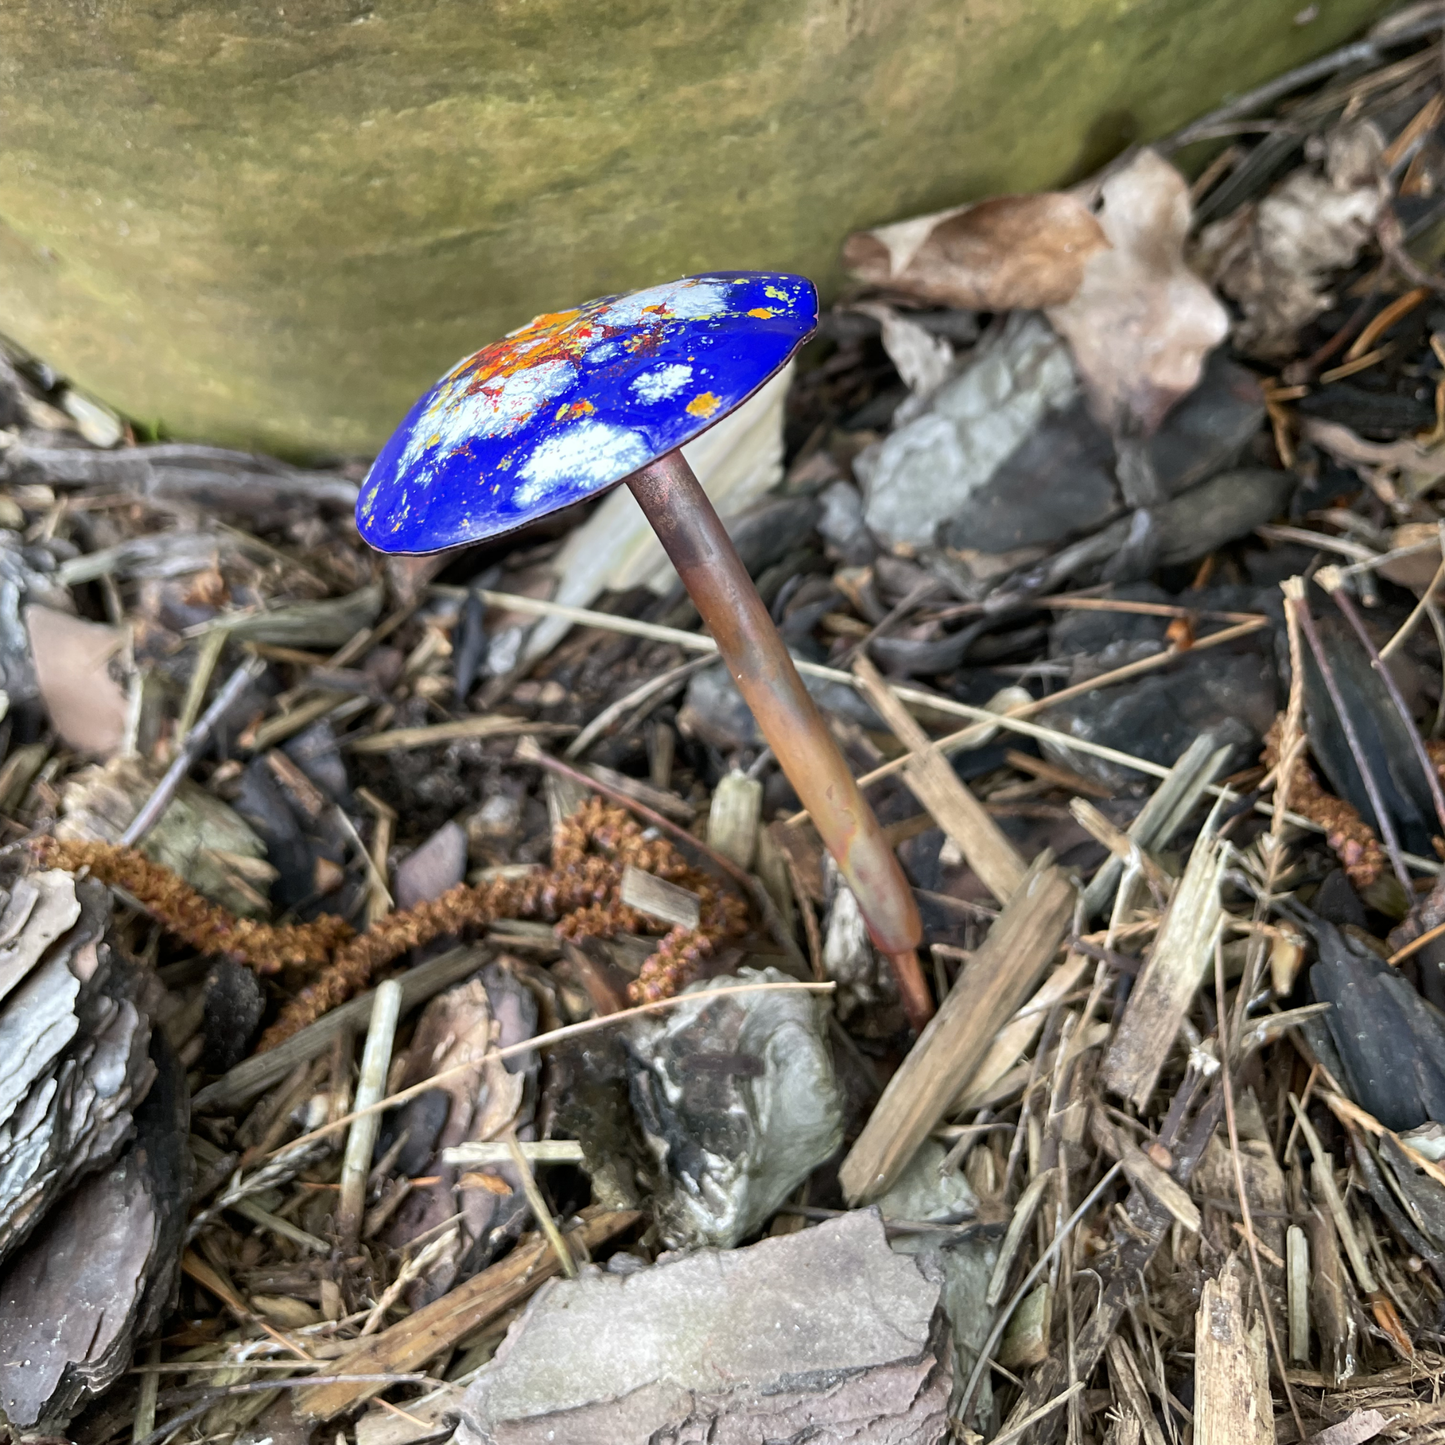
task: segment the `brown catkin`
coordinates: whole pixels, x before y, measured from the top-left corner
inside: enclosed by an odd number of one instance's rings
[[[717,942],[747,930],[747,907],[743,900],[691,865],[666,839],[652,838],[625,811],[593,797],[557,827],[551,868],[526,876],[458,885],[435,899],[389,915],[358,936],[342,918],[326,915],[308,923],[277,926],[238,918],[198,893],[179,877],[133,848],[108,843],[38,838],[33,848],[43,866],[90,872],[101,881],[127,891],[173,935],[202,954],[226,954],[267,975],[288,966],[320,970],[317,977],[288,1003],[260,1041],[259,1052],[269,1049],[365,988],[377,971],[407,951],[446,936],[482,929],[502,918],[540,918],[555,922],[559,935],[575,939],[647,931],[654,923],[621,902],[622,873],[631,865],[694,891],[701,902],[697,929],[672,928],[628,989],[635,1003],[668,997],[686,982]]]
[[[85,868],[106,884],[126,890],[165,926],[167,931],[200,953],[230,955],[243,960],[259,974],[272,974],[287,966],[318,967],[327,963],[338,946],[354,934],[342,918],[326,914],[311,923],[277,926],[239,918],[201,895],[177,875],[135,849],[97,841],[63,840],[45,837],[35,840],[34,849],[42,865],[76,872]]]
[[[1288,808],[1317,824],[1324,830],[1327,843],[1336,854],[1351,884],[1358,889],[1369,888],[1387,869],[1387,858],[1376,834],[1351,805],[1326,791],[1301,755],[1295,763],[1288,791]],[[1279,760],[1279,742],[1283,721],[1282,713],[1275,720],[1266,736],[1261,760],[1267,768],[1277,767]]]

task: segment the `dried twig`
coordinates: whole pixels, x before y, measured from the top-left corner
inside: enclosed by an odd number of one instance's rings
[[[178,753],[150,796],[123,833],[121,844],[135,846],[157,823],[217,727],[248,687],[264,669],[264,663],[255,658],[249,658],[237,667],[198,722],[186,732]]]
[[[867,1201],[885,1190],[898,1176],[925,1137],[971,1077],[1001,1027],[1024,1001],[1056,953],[1074,910],[1076,891],[1046,851],[1038,858],[990,930],[988,936],[891,1081],[840,1170],[840,1181],[850,1202]]]
[[[1079,1222],[1094,1206],[1122,1170],[1122,1165],[1114,1163],[1059,1229],[999,1314],[979,1351],[979,1356],[957,1406],[959,1416],[965,1415],[979,1384],[1011,1316]],[[1010,1422],[1009,1434],[1017,1433],[1021,1426],[1020,1422]],[[1028,1413],[1034,1415],[1043,1412],[1040,1405]],[[1051,1391],[1049,1399],[1056,1398]]]
[[[394,979],[381,983],[375,992],[355,1096],[355,1110],[358,1114],[349,1131],[343,1158],[335,1231],[343,1249],[355,1249],[365,1208],[365,1192],[380,1121],[379,1112],[361,1113],[384,1095],[393,1042],[402,999],[401,987]]]

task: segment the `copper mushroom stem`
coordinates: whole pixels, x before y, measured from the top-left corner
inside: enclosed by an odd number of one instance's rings
[[[921,921],[910,888],[874,814],[859,789],[707,495],[679,450],[674,450],[632,475],[627,482],[697,607],[762,732],[858,901],[875,946],[888,957],[909,1022],[919,1031],[933,1014],[933,1003],[915,951],[922,937]]]

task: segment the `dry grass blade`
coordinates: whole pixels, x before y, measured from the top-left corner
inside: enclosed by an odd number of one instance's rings
[[[1191,1233],[1198,1234],[1202,1226],[1201,1212],[1187,1192],[1125,1134],[1114,1129],[1100,1113],[1096,1112],[1092,1119],[1093,1131],[1102,1148],[1112,1157],[1118,1159],[1131,1183],[1167,1210],[1179,1224]]]
[[[1020,1060],[1043,1029],[1051,1010],[1078,985],[1091,960],[1081,954],[1071,952],[1022,1009],[997,1034],[967,1087],[951,1107],[951,1112],[955,1114],[980,1104],[985,1093],[1007,1075]]]
[[[1233,1060],[1225,1023],[1227,1015],[1223,960],[1216,936],[1214,951],[1216,1008],[1219,1021],[1221,1062],[1220,1077],[1236,1192],[1243,1222],[1242,1229],[1248,1247],[1265,1327],[1299,1438],[1304,1439],[1305,1431],[1298,1404],[1289,1380],[1285,1355],[1280,1345],[1260,1261],[1261,1248],[1254,1229],[1249,1193],[1246,1187],[1241,1159],[1231,1071]],[[1284,1266],[1277,1258],[1274,1262],[1279,1268]],[[1265,1397],[1268,1393],[1266,1369]]]
[[[365,1111],[384,1095],[403,992],[398,982],[389,979],[377,987],[370,1015],[355,1098],[357,1117],[349,1130],[343,1158],[337,1214],[337,1235],[344,1248],[355,1248],[365,1209],[365,1192],[380,1122],[379,1113]]]
[[[1004,1297],[1009,1274],[1026,1234],[1043,1202],[1045,1193],[1054,1184],[1055,1170],[1049,1169],[1034,1176],[1015,1205],[986,1291],[985,1302],[991,1308],[996,1308]]]
[[[1164,1437],[1151,1404],[1133,1352],[1123,1338],[1116,1336],[1109,1343],[1107,1353],[1112,1383],[1128,1409],[1138,1423],[1146,1445],[1165,1445]]]
[[[1381,1330],[1404,1359],[1413,1360],[1416,1351],[1399,1318],[1393,1302],[1381,1287],[1364,1242],[1354,1224],[1334,1177],[1333,1156],[1322,1147],[1318,1136],[1298,1100],[1291,1094],[1290,1103],[1313,1156],[1311,1167],[1311,1179],[1318,1197],[1324,1200],[1357,1283]]]
[[[1198,804],[1231,750],[1218,744],[1210,734],[1202,734],[1191,742],[1148,799],[1126,832],[1130,842],[1146,852],[1161,844],[1176,832]],[[1104,861],[1084,892],[1085,909],[1091,916],[1101,912],[1107,907],[1124,869],[1124,860],[1117,857]]]
[[[451,722],[379,732],[351,740],[348,745],[352,752],[364,754],[413,749],[462,740],[526,734],[546,737],[570,735],[574,730],[570,725],[537,723],[521,718],[502,716],[480,716]]]

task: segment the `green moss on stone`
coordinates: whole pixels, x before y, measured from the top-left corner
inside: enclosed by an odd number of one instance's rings
[[[416,395],[457,358],[543,310],[697,269],[759,266],[806,271],[828,289],[841,283],[836,250],[847,231],[1006,189],[1030,189],[1076,177],[1130,141],[1164,133],[1221,100],[1344,40],[1386,7],[1377,0],[1325,0],[1313,24],[1293,23],[1303,0],[587,0],[4,0],[0,17],[0,327],[101,396],[172,431],[289,453],[367,453],[382,441]]]

